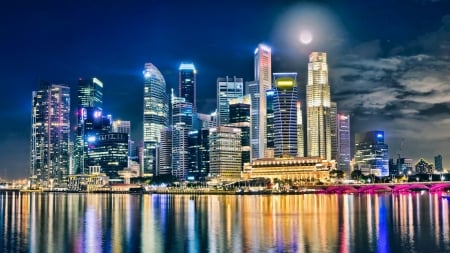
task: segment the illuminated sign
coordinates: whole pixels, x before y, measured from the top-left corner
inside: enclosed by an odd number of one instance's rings
[[[276,80],[276,87],[280,89],[292,89],[295,85],[295,80],[292,78],[287,77],[285,78],[280,78]]]

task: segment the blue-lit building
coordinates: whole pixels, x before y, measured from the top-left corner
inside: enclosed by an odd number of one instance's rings
[[[194,130],[188,133],[188,138],[189,160],[189,166],[187,180],[204,181],[207,176],[209,172],[209,145],[208,140],[209,130],[208,128],[204,128],[200,130]]]
[[[298,151],[297,134],[297,103],[298,99],[296,77],[297,79],[297,73],[273,73],[274,84],[274,94],[273,98],[274,112],[274,129],[274,153],[275,157],[280,157],[286,155],[293,157],[297,156]]]
[[[144,86],[143,131],[143,138],[144,142],[143,151],[143,156],[141,164],[143,176],[151,175],[155,173],[158,159],[157,156],[157,148],[160,143],[160,133],[163,128],[168,126],[169,120],[169,113],[168,96],[166,90],[166,83],[164,78],[158,69],[151,63],[146,63],[145,68],[143,72],[144,76]]]
[[[192,104],[193,109],[196,113],[197,109],[196,98],[196,76],[197,72],[195,67],[193,63],[181,63],[179,69],[179,95],[180,97],[185,99],[185,101]]]
[[[37,186],[49,187],[61,185],[66,182],[67,176],[69,172],[70,156],[69,152],[70,130],[70,90],[69,86],[52,84],[45,82],[41,82],[38,90],[32,92],[32,114],[31,137],[31,182],[33,186]]]
[[[244,86],[242,78],[233,77],[233,78],[227,76],[224,78],[221,77],[217,79],[217,114],[218,126],[225,125],[229,123],[229,103],[230,99],[238,98],[243,96],[244,92]]]
[[[340,113],[337,116],[337,158],[336,163],[338,169],[343,171],[348,177],[351,173],[350,160],[351,162],[351,151],[350,128],[350,117],[348,114]]]
[[[384,135],[384,131],[368,131],[370,132],[360,133],[356,134],[355,139],[355,169],[361,170],[364,175],[368,175],[372,174],[379,177],[389,176],[389,166],[388,149],[388,145],[384,143],[385,136]]]
[[[94,166],[100,166],[100,172],[106,174],[110,179],[119,178],[118,171],[122,170],[128,167],[128,133],[118,133],[110,132],[108,133],[102,133],[89,136],[87,140],[88,146],[88,158],[86,164],[87,168]]]
[[[242,168],[245,163],[250,163],[251,161],[250,130],[251,124],[250,125],[251,113],[251,99],[250,94],[242,97],[229,100],[229,122],[228,126],[241,129],[241,149],[242,151],[241,162]]]

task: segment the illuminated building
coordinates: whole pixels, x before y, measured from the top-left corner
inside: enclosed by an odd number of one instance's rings
[[[164,175],[171,175],[172,171],[172,128],[170,127],[166,127],[161,130],[160,144],[159,149],[160,149],[159,156],[159,161],[155,175],[157,176]]]
[[[266,90],[266,148],[264,157],[267,158],[273,158],[274,156],[274,146],[275,148],[274,139],[274,96],[275,92],[274,89],[268,89],[270,90]]]
[[[422,158],[420,158],[418,162],[415,165],[415,172],[418,173],[423,173],[428,174],[433,173],[433,165]]]
[[[338,135],[337,110],[337,105],[335,102],[331,102],[330,105],[330,128],[331,148],[331,159],[337,161],[338,159]]]
[[[242,78],[235,78],[237,77],[230,78],[227,76],[224,78],[221,77],[217,78],[217,114],[218,126],[222,126],[229,123],[229,100],[235,98],[243,96],[244,89],[243,80]]]
[[[175,125],[178,123],[184,123],[184,126],[189,129],[192,129],[193,123],[193,108],[192,103],[188,102],[186,102],[184,98],[177,98],[172,100],[172,124]]]
[[[168,116],[169,112],[168,101],[168,97],[166,91],[166,84],[164,78],[158,69],[152,63],[146,63],[145,68],[143,72],[144,76],[144,97],[143,120],[143,136],[144,142],[142,167],[144,176],[149,175],[155,172],[157,160],[157,153],[156,149],[160,142],[160,130],[168,125]]]
[[[273,100],[274,106],[274,132],[274,153],[275,157],[281,157],[286,155],[295,157],[298,151],[297,134],[297,82],[296,84],[297,73],[274,73],[273,75],[275,84]]]
[[[251,159],[250,134],[250,118],[251,112],[250,95],[245,96],[229,100],[229,123],[227,126],[241,129],[241,148],[242,152],[241,161],[241,167],[246,163],[250,163]]]
[[[350,163],[351,159],[350,124],[350,116],[342,113],[339,113],[337,117],[337,159],[336,161],[337,165],[337,169],[342,170],[349,177],[351,173]]]
[[[306,182],[314,183],[318,181],[325,181],[329,176],[329,170],[334,168],[335,164],[331,161],[325,161],[318,157],[287,157],[283,158],[266,158],[253,160],[250,167],[244,171],[244,178],[269,178],[273,181],[275,179],[281,179],[300,180]]]
[[[297,156],[299,157],[303,157],[305,156],[304,149],[304,131],[301,105],[300,101],[297,101]]]
[[[110,132],[108,133],[102,133],[88,137],[88,158],[86,164],[88,168],[95,166],[100,166],[100,173],[104,173],[110,178],[119,178],[118,171],[122,170],[128,167],[128,133],[116,133]]]
[[[131,123],[130,121],[116,120],[112,122],[112,132],[115,133],[124,133],[128,134],[128,154],[129,158],[133,156],[135,156],[132,149],[133,142],[131,140],[131,135],[130,137],[131,129]]]
[[[241,130],[238,128],[224,127],[210,128],[209,139],[210,173],[211,177],[220,179],[221,180],[239,180],[241,177]]]
[[[194,113],[195,112],[197,111],[196,96],[196,76],[197,72],[193,63],[181,63],[179,69],[179,95],[180,97],[185,99],[185,101],[191,103],[193,108]]]
[[[188,138],[189,128],[182,122],[178,122],[173,126],[172,139],[172,175],[176,177],[176,178],[180,180],[184,180],[187,178],[187,174],[189,166],[190,158],[189,160]]]
[[[372,174],[379,177],[384,176],[389,176],[389,166],[388,149],[388,145],[384,143],[384,131],[370,131],[369,132],[361,133],[356,134],[355,141],[355,169],[361,170],[364,175],[368,175]]]
[[[101,126],[99,121],[103,105],[103,84],[99,79],[95,78],[85,79],[80,78],[78,81],[77,94],[77,126],[74,147],[74,172],[82,174],[87,172],[87,168],[85,163],[87,158],[87,136],[92,134],[93,131],[101,132]]]
[[[330,87],[328,81],[328,74],[327,57],[326,53],[320,52],[314,52],[309,55],[308,74],[308,82],[306,88],[307,132],[307,156],[318,156],[331,161],[331,134],[330,95]]]
[[[189,166],[187,180],[198,180],[203,181],[207,175],[209,171],[209,145],[208,141],[209,129],[205,127],[204,129],[191,131],[188,134],[189,163]]]
[[[31,177],[33,186],[58,186],[59,184],[64,183],[69,172],[70,158],[69,150],[70,130],[70,88],[65,85],[61,85],[51,84],[47,82],[41,82],[38,90],[32,92],[32,114],[31,137]],[[50,181],[55,181],[54,185]]]
[[[247,82],[246,89],[246,94],[250,94],[252,107],[251,114],[251,138],[252,158],[263,158],[264,156],[267,143],[266,129],[266,115],[267,111],[266,94],[266,90],[271,89],[272,80],[271,59],[271,48],[263,44],[259,44],[254,53],[254,75],[255,81]]]
[[[195,113],[194,116],[194,129],[195,129],[199,130],[205,128],[210,128],[217,127],[217,114],[218,113],[214,112],[210,114],[199,113]]]

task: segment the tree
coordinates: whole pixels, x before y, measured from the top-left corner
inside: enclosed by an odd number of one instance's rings
[[[331,170],[329,173],[330,178],[335,178],[342,179],[344,176],[344,172],[341,170]]]
[[[355,170],[351,172],[351,178],[354,180],[360,180],[363,175],[361,170]]]

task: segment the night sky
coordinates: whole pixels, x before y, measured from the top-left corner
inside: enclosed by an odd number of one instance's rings
[[[183,61],[192,61],[197,69],[198,108],[200,112],[209,113],[215,109],[216,78],[228,75],[242,77],[247,81],[253,80],[253,52],[260,41],[272,47],[272,67],[274,72],[299,72],[300,90],[305,88],[308,54],[313,51],[326,51],[328,55],[332,99],[338,103],[338,110],[351,113],[352,132],[375,130],[384,130],[391,157],[401,156],[416,159],[422,157],[433,163],[435,155],[442,153],[445,167],[450,168],[450,1],[404,0],[340,1],[119,1],[8,1],[0,6],[0,83],[3,91],[0,95],[1,110],[0,139],[0,178],[23,178],[29,175],[31,104],[31,93],[38,88],[40,79],[57,84],[68,84],[75,91],[78,78],[98,77],[104,84],[104,110],[116,119],[130,120],[132,124],[132,139],[139,143],[142,137],[142,103],[143,83],[142,70],[146,62],[152,62],[165,77],[168,88],[177,88],[178,66]],[[314,40],[308,45],[300,43],[298,37],[301,31],[310,30]]]

